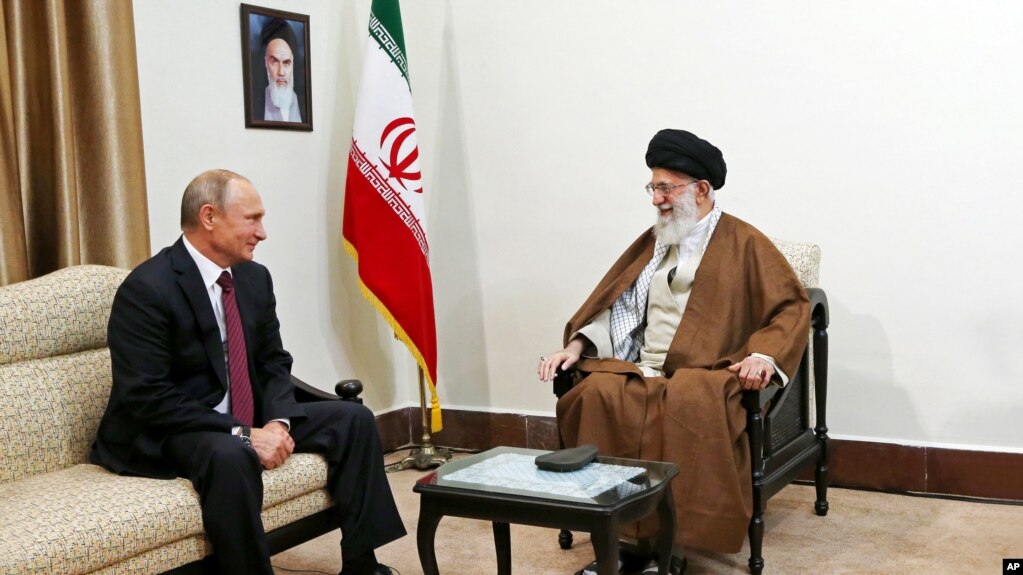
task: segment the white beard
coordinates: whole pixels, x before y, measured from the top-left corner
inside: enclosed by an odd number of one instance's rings
[[[270,77],[269,71],[268,76],[270,91],[270,97],[274,106],[283,110],[289,110],[295,95],[292,87],[292,83],[290,77],[286,86],[278,86],[274,79]]]
[[[659,214],[654,227],[655,236],[660,243],[670,245],[679,244],[694,227],[698,222],[698,207],[693,193],[684,192],[680,196],[672,200],[671,204],[673,209],[671,213],[665,216]]]

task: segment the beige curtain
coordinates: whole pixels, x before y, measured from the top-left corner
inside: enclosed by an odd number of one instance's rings
[[[0,286],[39,276],[63,267],[86,263],[132,267],[150,255],[137,67],[132,7],[129,0],[0,0],[0,237]]]

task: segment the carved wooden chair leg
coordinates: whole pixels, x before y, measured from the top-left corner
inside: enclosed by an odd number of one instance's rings
[[[753,497],[753,514],[748,529],[748,534],[750,549],[750,556],[748,562],[749,570],[752,575],[760,575],[763,570],[765,562],[762,554],[762,546],[764,534],[764,530],[763,507],[761,499],[762,495],[759,489],[755,487]]]
[[[824,305],[815,306],[812,318],[813,330],[813,346],[815,374],[816,418],[816,426],[814,430],[820,445],[820,454],[815,472],[815,482],[816,494],[815,511],[818,516],[826,516],[829,507],[827,499],[828,467],[828,431],[826,420],[827,406],[829,342],[827,330],[829,321],[826,299],[824,299]]]
[[[829,476],[827,442],[826,428],[818,428],[818,432],[821,437],[821,454],[815,472],[815,486],[816,492],[815,511],[818,516],[826,516],[829,509],[829,505],[827,498],[828,476]]]
[[[571,531],[567,530],[560,530],[558,538],[559,544],[561,549],[566,550],[571,548],[573,543],[573,535]]]
[[[819,516],[826,516],[829,509],[829,504],[827,500],[827,485],[828,469],[825,461],[815,471],[815,485],[817,498],[815,502],[815,513]]]

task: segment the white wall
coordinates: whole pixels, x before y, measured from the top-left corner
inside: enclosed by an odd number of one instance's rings
[[[294,374],[327,390],[342,378],[359,377],[366,386],[366,403],[377,411],[412,402],[414,366],[359,293],[353,261],[343,250],[340,238],[345,164],[351,137],[352,110],[370,5],[327,1],[259,2],[266,6],[310,15],[314,132],[248,129],[244,127],[239,2],[145,0],[134,3],[152,243],[154,252],[171,243],[179,236],[178,219],[181,194],[192,177],[209,168],[224,167],[249,177],[262,196],[267,212],[265,223],[270,238],[256,249],[256,259],[268,266],[273,274],[284,343],[295,358]]]
[[[1023,274],[1017,268],[1023,242],[1023,175],[1013,162],[1023,143],[1023,4],[987,1],[706,3],[669,1],[441,0],[402,3],[426,188],[439,335],[439,380],[444,404],[474,409],[551,414],[550,387],[535,381],[536,358],[560,345],[562,326],[622,249],[654,219],[641,187],[649,177],[642,157],[649,137],[661,127],[687,128],[720,146],[729,165],[728,182],[717,197],[726,210],[750,221],[771,236],[818,243],[823,251],[821,282],[831,302],[829,424],[834,436],[916,444],[1023,451],[1023,434],[1015,416],[1023,407],[1023,367],[1011,358],[1023,345]],[[417,400],[411,366],[354,287],[354,267],[339,247],[342,185],[369,0],[269,2],[312,17],[315,131],[310,134],[243,129],[237,3],[135,2],[153,242],[158,247],[174,239],[178,196],[190,177],[209,166],[225,165],[252,177],[268,206],[271,238],[256,254],[275,273],[285,341],[296,357],[296,374],[330,382],[353,373],[368,382],[370,404],[378,411]],[[174,45],[180,29],[194,29],[198,13],[209,31],[181,49]]]

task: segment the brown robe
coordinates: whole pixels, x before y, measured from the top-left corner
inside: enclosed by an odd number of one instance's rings
[[[602,455],[674,462],[681,472],[672,484],[677,516],[676,544],[730,553],[740,551],[752,512],[751,472],[745,413],[741,405],[741,386],[736,375],[725,369],[755,351],[772,357],[786,374],[794,374],[808,339],[809,309],[806,293],[786,260],[767,237],[747,223],[723,213],[698,267],[684,315],[666,356],[663,377],[644,377],[635,364],[615,359],[582,359],[577,366],[581,380],[557,402],[558,429],[565,445],[595,444]],[[565,340],[607,308],[635,281],[652,256],[655,240],[652,229],[641,235],[620,257],[565,328]],[[656,519],[638,524],[627,536],[648,537],[656,531]]]

